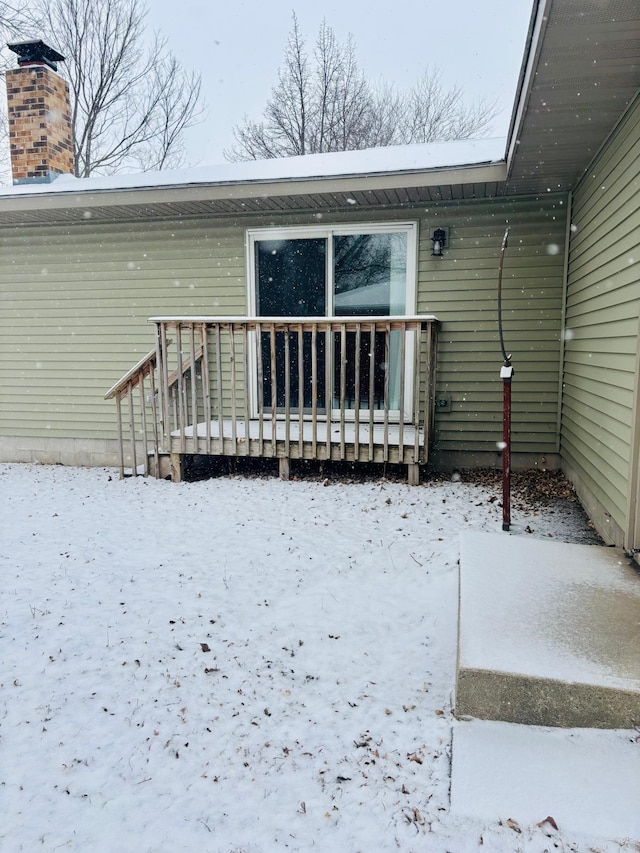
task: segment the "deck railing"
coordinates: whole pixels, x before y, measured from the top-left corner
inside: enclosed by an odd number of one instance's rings
[[[288,475],[289,459],[339,460],[407,463],[411,467],[426,462],[432,429],[438,320],[432,317],[242,318],[233,317],[151,318],[156,325],[156,348],[107,393],[117,402],[122,474],[125,449],[130,446],[131,471],[137,472],[136,442],[145,459],[155,457],[155,473],[160,473],[159,455],[171,453],[175,467],[184,454],[269,457],[279,459],[281,474]]]
[[[149,460],[152,455],[156,475],[160,468],[159,420],[157,405],[156,378],[157,354],[155,348],[145,356],[114,385],[105,395],[105,399],[115,399],[117,415],[119,461],[120,478],[125,477],[125,461],[128,455],[131,466],[131,473],[135,476],[138,472],[138,457],[140,457],[144,474],[149,475]]]

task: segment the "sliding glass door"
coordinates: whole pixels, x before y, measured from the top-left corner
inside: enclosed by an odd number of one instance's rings
[[[383,317],[402,316],[414,311],[416,224],[410,223],[355,227],[249,231],[250,297],[252,309],[258,317]],[[348,331],[345,336],[335,332],[328,354],[324,335],[317,335],[314,372],[316,377],[315,393],[318,412],[325,412],[328,401],[334,409],[346,404],[347,409],[380,410],[386,406],[390,411],[399,410],[401,365],[401,332],[362,334],[357,344],[356,332]],[[260,345],[261,387],[257,389],[264,409],[285,407],[285,332],[276,332],[275,339],[276,401],[272,400],[272,380],[273,348],[269,334],[263,333]],[[305,332],[301,352],[298,337],[291,334],[287,347],[290,376],[298,376],[299,360],[303,361],[303,401],[296,383],[291,383],[289,405],[294,412],[301,404],[306,411],[312,406],[312,334]],[[406,379],[405,406],[410,409],[411,382]],[[329,376],[332,386],[327,394],[326,382]],[[327,357],[331,359],[330,370],[325,370]]]

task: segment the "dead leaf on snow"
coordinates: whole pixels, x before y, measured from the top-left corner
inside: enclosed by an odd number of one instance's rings
[[[421,825],[425,825],[425,819],[421,813],[416,807],[410,809],[403,812],[405,818],[409,824]]]
[[[558,826],[555,820],[552,816],[547,816],[547,817],[535,825],[539,828],[543,827],[545,824],[549,824],[553,829],[558,830]]]
[[[510,818],[503,822],[503,825],[511,829],[517,833],[521,833],[522,831],[518,823],[513,819]]]

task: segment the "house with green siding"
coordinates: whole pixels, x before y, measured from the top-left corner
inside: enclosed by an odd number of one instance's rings
[[[640,549],[638,396],[640,289],[640,10],[626,0],[535,0],[508,138],[336,153],[171,172],[78,179],[56,158],[69,147],[64,128],[52,130],[51,151],[25,142],[15,129],[40,123],[27,115],[34,77],[43,90],[36,107],[46,109],[47,91],[63,98],[64,81],[47,55],[23,60],[7,77],[14,186],[0,190],[0,326],[0,460],[102,465],[164,473],[170,460],[175,478],[186,455],[274,456],[286,476],[291,460],[310,458],[402,463],[415,483],[421,469],[501,465],[503,389],[497,306],[501,245],[509,228],[502,270],[502,333],[515,370],[512,386],[512,455],[514,467],[561,468],[573,482],[584,505],[605,541]]]

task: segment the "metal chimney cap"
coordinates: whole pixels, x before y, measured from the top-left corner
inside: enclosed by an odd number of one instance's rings
[[[18,55],[18,64],[21,66],[36,63],[41,63],[46,65],[57,71],[57,62],[65,61],[65,57],[57,51],[43,42],[41,39],[35,39],[15,43],[7,44],[10,50]]]

